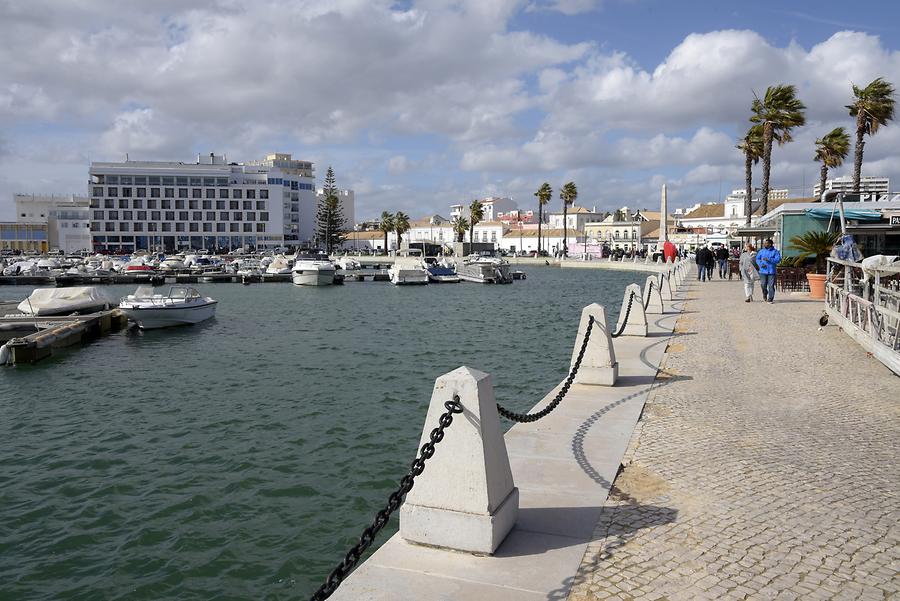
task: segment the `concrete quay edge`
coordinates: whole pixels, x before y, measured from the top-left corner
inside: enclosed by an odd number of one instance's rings
[[[662,382],[655,380],[687,296],[682,288],[672,301],[665,301],[665,315],[648,315],[648,337],[620,337],[614,340],[620,375],[615,387],[574,385],[559,407],[546,418],[530,424],[516,424],[504,435],[515,483],[520,495],[520,508],[514,529],[491,557],[410,544],[395,534],[349,576],[331,598],[339,600],[403,600],[438,599],[447,600],[566,599],[607,497],[651,389]],[[613,268],[657,272],[662,265],[624,262]],[[531,411],[539,410],[553,399],[561,384],[549,392]]]

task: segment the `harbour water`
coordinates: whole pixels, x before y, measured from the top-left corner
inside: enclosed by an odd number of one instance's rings
[[[0,370],[0,599],[297,599],[312,592],[381,507],[414,456],[435,377],[464,364],[492,373],[498,402],[525,411],[566,375],[580,309],[593,300],[606,305],[615,321],[625,285],[646,280],[646,273],[531,267],[526,280],[505,287],[464,284],[405,288],[377,282],[318,288],[276,284],[246,286],[202,284],[197,288],[220,301],[216,319],[194,327],[146,332],[130,329],[32,365]],[[0,287],[0,298],[23,298],[30,289]],[[378,542],[397,529],[395,517]]]

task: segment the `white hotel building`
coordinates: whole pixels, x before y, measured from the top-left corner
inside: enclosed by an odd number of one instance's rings
[[[159,249],[169,252],[185,249],[204,249],[222,251],[240,248],[263,249],[298,245],[310,242],[314,235],[316,203],[315,183],[312,162],[292,160],[291,154],[269,154],[264,160],[245,163],[228,163],[223,155],[199,155],[196,163],[141,161],[91,163],[89,188],[92,238],[95,249],[131,251]]]

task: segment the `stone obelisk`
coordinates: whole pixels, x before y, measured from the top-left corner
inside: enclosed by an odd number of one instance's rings
[[[661,252],[663,248],[663,245],[666,239],[668,223],[667,202],[667,189],[666,184],[663,184],[661,194],[661,206],[660,219],[659,234],[657,250]]]

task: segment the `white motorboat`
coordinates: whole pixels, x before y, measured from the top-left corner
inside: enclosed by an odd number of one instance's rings
[[[19,261],[12,263],[3,269],[2,275],[7,276],[21,275],[26,276],[36,275],[38,272],[37,262],[33,261],[29,261]]]
[[[422,249],[402,249],[398,251],[393,264],[388,271],[391,283],[398,285],[413,285],[428,284],[429,278],[423,257]]]
[[[288,259],[282,256],[276,256],[271,261],[266,268],[265,274],[287,274],[292,272]]]
[[[185,263],[177,257],[170,257],[160,262],[159,269],[160,271],[175,272],[180,271],[185,269],[186,267]]]
[[[35,289],[27,299],[18,304],[17,309],[24,314],[38,316],[69,315],[75,313],[91,313],[115,307],[118,301],[116,297],[106,289],[92,286],[84,286],[82,287],[54,288],[43,288]]]
[[[324,253],[313,251],[308,251],[297,254],[292,271],[292,281],[296,285],[324,286],[333,284],[336,268]]]
[[[195,324],[211,318],[215,315],[217,301],[209,297],[204,297],[194,288],[182,286],[172,286],[166,294],[157,294],[152,286],[140,286],[134,293],[123,298],[118,307],[127,315],[128,319],[134,322],[142,329],[152,329]]]
[[[470,255],[463,260],[461,264],[457,266],[457,273],[462,280],[477,283],[488,283],[507,284],[512,283],[513,279],[510,270],[510,264],[502,258],[484,255]]]
[[[341,269],[345,271],[352,271],[357,270],[361,268],[361,263],[356,259],[352,257],[348,256],[343,256],[337,260],[337,266]]]

